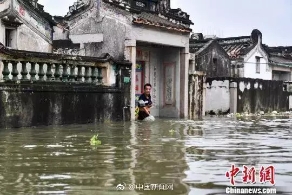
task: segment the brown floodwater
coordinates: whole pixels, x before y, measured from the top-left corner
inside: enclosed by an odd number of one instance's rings
[[[14,129],[0,129],[0,194],[81,194],[116,195],[120,194],[131,195],[145,194],[150,195],[191,195],[224,194],[226,186],[230,186],[230,180],[224,175],[234,163],[237,167],[248,166],[254,166],[258,169],[262,166],[275,166],[275,180],[278,194],[292,194],[292,120],[288,118],[274,118],[239,120],[228,118],[217,118],[213,117],[198,121],[166,119],[158,119],[154,122],[121,122],[92,125],[75,125],[55,127],[41,127]],[[102,145],[90,146],[90,138],[97,133]],[[244,185],[239,174],[236,178],[236,185]],[[123,185],[125,190],[117,190],[117,184]],[[257,183],[249,186],[265,186]],[[150,188],[145,188],[145,184],[149,184]]]

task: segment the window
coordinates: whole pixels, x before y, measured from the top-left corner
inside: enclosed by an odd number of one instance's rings
[[[8,28],[6,28],[5,31],[5,45],[6,47],[10,47],[16,49],[16,29]]]
[[[256,56],[256,73],[260,73],[260,57]]]
[[[213,64],[216,65],[217,65],[217,58],[213,58]]]
[[[213,58],[212,61],[213,59],[213,72],[215,76],[217,72],[217,58]]]

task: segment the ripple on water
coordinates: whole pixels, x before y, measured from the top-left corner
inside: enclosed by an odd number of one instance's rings
[[[21,192],[28,194],[110,194],[122,194],[114,188],[119,183],[175,183],[174,191],[164,194],[203,194],[218,193],[223,185],[229,185],[229,181],[224,174],[229,170],[232,163],[241,167],[245,165],[249,166],[253,165],[258,169],[262,166],[274,165],[276,172],[276,184],[284,186],[291,186],[292,180],[292,154],[291,133],[292,119],[239,120],[213,117],[202,121],[182,120],[157,120],[152,123],[116,123],[92,125],[64,126],[59,128],[39,129],[23,129],[15,131],[0,131],[0,189],[3,194],[17,194]],[[103,145],[91,147],[89,143],[90,138],[97,133]],[[139,194],[135,191],[125,191],[126,195]],[[237,179],[239,184],[241,175],[238,175]],[[157,194],[150,192],[146,193],[150,195]],[[140,194],[147,194],[140,190]],[[171,134],[170,129],[174,130]]]

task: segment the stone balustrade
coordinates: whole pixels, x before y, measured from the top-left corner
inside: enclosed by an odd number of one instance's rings
[[[12,82],[16,83],[27,82],[53,82],[80,83],[110,86],[117,86],[120,75],[119,74],[120,67],[127,67],[131,66],[131,63],[127,61],[116,61],[108,54],[104,54],[99,57],[94,57],[73,55],[69,55],[49,53],[44,53],[27,51],[15,50],[7,48],[2,44],[0,42],[0,82]]]
[[[55,63],[20,61],[6,60],[2,60],[2,65],[3,67],[1,81],[4,82],[10,81],[19,82],[27,81],[36,82],[40,81],[41,82],[49,81],[60,82],[77,82],[99,84],[103,84],[103,78],[102,74],[103,70],[106,71],[106,67],[98,66],[93,66],[78,64]]]

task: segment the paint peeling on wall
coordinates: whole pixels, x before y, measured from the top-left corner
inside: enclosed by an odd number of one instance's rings
[[[230,106],[229,84],[229,80],[217,81],[219,80],[213,80],[211,86],[210,83],[207,83],[206,92],[206,110],[205,110],[207,114],[220,114],[229,112]]]
[[[196,75],[192,74],[194,75],[189,75],[189,100],[188,104],[189,112],[189,119],[195,119],[202,118],[203,114],[203,92],[204,90],[203,89],[205,81],[205,75]]]
[[[236,82],[238,87],[237,90],[237,98],[236,109],[238,113],[242,113],[246,112],[251,113],[258,113],[262,112],[266,113],[274,111],[281,112],[287,111],[292,108],[292,93],[284,90],[283,91],[284,85],[283,81],[266,80],[246,78],[207,78],[206,83],[208,87],[206,90],[206,112],[211,112],[212,110],[213,114],[218,114],[218,111],[223,111],[227,109],[230,96],[230,91],[228,87],[227,82]],[[229,105],[230,107],[235,105]]]
[[[243,92],[245,88],[245,86],[244,82],[240,82],[239,84],[239,88],[241,92]]]

